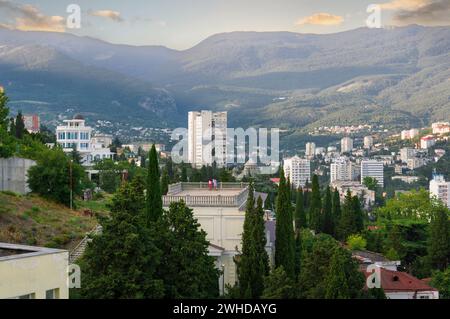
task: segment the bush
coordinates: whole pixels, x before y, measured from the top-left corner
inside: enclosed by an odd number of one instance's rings
[[[348,245],[351,250],[365,250],[367,245],[367,242],[362,236],[358,235],[352,235],[348,237],[347,242]]]

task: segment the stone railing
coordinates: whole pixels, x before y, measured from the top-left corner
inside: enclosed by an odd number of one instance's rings
[[[198,189],[208,189],[208,183],[178,183],[169,186],[169,191],[167,196],[163,196],[163,206],[169,206],[170,203],[184,201],[187,206],[196,207],[239,207],[247,200],[248,192],[248,184],[244,183],[218,183],[218,193],[211,195],[176,195],[181,192]],[[233,195],[224,195],[220,194],[220,189],[235,189],[237,192]]]

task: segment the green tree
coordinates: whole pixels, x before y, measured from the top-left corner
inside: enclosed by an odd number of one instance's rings
[[[448,268],[442,271],[437,271],[433,273],[432,279],[430,283],[431,286],[439,290],[439,298],[442,299],[450,299],[450,268]]]
[[[4,93],[2,89],[0,89],[0,130],[7,130],[8,124],[9,118],[8,120],[9,109],[7,106],[8,99],[6,95]]]
[[[9,109],[7,106],[8,99],[0,88],[0,158],[5,158],[9,157],[13,155],[15,150],[15,142],[11,135],[8,133],[9,119],[8,120]]]
[[[182,163],[181,170],[181,179],[180,177],[181,182],[186,182],[188,181],[187,176],[187,172],[186,167],[184,163]]]
[[[74,163],[78,164],[82,164],[82,157],[78,151],[76,145],[77,144],[74,144],[72,150],[70,154],[70,157]]]
[[[350,235],[359,233],[362,229],[361,228],[361,215],[362,213],[360,208],[359,199],[352,196],[350,191],[348,189],[345,199],[344,203],[342,208],[341,217],[339,221],[337,230],[339,239],[344,240]]]
[[[443,270],[447,268],[449,264],[450,250],[450,232],[448,216],[448,209],[442,205],[436,206],[436,208],[432,217],[430,225],[430,232],[428,244],[428,253],[431,264],[434,269]]]
[[[378,186],[378,181],[373,177],[365,177],[363,180],[363,185],[367,187],[368,189],[372,191],[376,191]]]
[[[290,299],[295,297],[295,285],[294,281],[290,278],[281,266],[273,270],[270,275],[265,278],[264,284],[265,288],[262,297],[264,299]]]
[[[120,178],[121,170],[117,164],[111,159],[105,159],[95,163],[94,168],[99,171],[99,187],[104,191],[108,193],[113,193],[117,190],[120,185]]]
[[[168,191],[169,181],[170,178],[168,173],[167,169],[163,169],[163,172],[161,178],[161,193],[162,195],[166,195]]]
[[[282,266],[285,270],[287,274],[291,279],[295,279],[295,242],[293,226],[293,220],[291,203],[290,198],[290,191],[286,182],[283,169],[281,169],[280,176],[280,182],[278,192],[276,208],[276,218],[277,222],[276,233],[275,263],[276,267]]]
[[[354,299],[359,297],[364,286],[364,275],[359,270],[358,264],[352,257],[351,253],[345,249],[340,247],[336,247],[330,261],[330,265],[325,280],[326,289],[325,294],[325,299]]]
[[[320,189],[319,180],[317,175],[314,175],[312,181],[312,188],[310,204],[309,211],[309,224],[310,228],[317,232],[320,232],[322,228],[322,207]]]
[[[324,201],[323,216],[323,227],[322,231],[327,234],[333,236],[335,232],[335,222],[333,213],[331,188],[328,186],[326,190]]]
[[[300,230],[301,228],[305,228],[307,227],[306,220],[306,214],[304,204],[304,199],[303,192],[302,188],[299,188],[297,192],[296,198],[295,217],[295,226],[296,230]]]
[[[83,275],[82,296],[91,299],[113,299],[162,298],[165,294],[162,280],[156,278],[156,273],[161,255],[160,251],[155,245],[155,232],[146,227],[138,212],[144,210],[144,189],[142,183],[136,182],[134,184],[124,183],[112,200],[110,218],[101,218],[102,233],[94,237],[92,242],[88,245],[81,262],[81,266]]]
[[[158,222],[159,235],[158,246],[163,252],[161,261],[161,265],[158,270],[158,278],[161,278],[164,282],[166,297],[171,299],[190,298],[214,298],[218,296],[219,290],[219,272],[215,267],[214,257],[208,256],[208,251],[209,243],[206,239],[206,233],[200,227],[198,221],[194,218],[192,209],[188,208],[184,202],[179,202],[170,204],[169,210],[165,212]]]
[[[162,214],[162,199],[161,194],[160,175],[159,171],[158,158],[156,150],[155,145],[153,145],[149,154],[149,162],[147,175],[146,210],[147,218],[147,222],[150,223],[150,221],[157,221]]]
[[[332,216],[334,223],[334,228],[333,237],[337,238],[337,229],[339,221],[341,217],[341,213],[340,196],[339,192],[336,188],[333,193],[332,210]]]
[[[360,235],[350,235],[347,239],[347,243],[349,247],[350,250],[365,250],[367,245],[367,241]]]
[[[25,133],[25,126],[22,113],[23,112],[19,111],[16,117],[15,124],[15,137],[18,139],[22,139]]]
[[[251,183],[247,203],[242,238],[242,252],[238,260],[238,273],[240,292],[241,298],[259,298],[263,292],[264,287],[263,283],[264,277],[269,273],[269,262],[267,253],[265,249],[266,243],[264,215],[263,205],[261,197],[258,197],[256,208],[255,206],[254,193],[252,184]]]
[[[44,197],[69,206],[70,202],[70,192],[73,191],[73,196],[81,195],[82,187],[81,181],[85,174],[83,168],[69,159],[59,147],[54,149],[47,149],[42,151],[37,160],[37,164],[28,170],[28,183],[32,191]]]

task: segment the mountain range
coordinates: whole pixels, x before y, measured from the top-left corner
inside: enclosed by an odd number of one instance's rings
[[[66,33],[26,32],[0,28],[0,85],[4,86],[10,98],[12,108],[41,114],[46,122],[54,124],[62,118],[78,113],[85,114],[91,121],[100,120],[146,127],[186,126],[188,110],[207,109],[228,111],[230,127],[260,126],[302,130],[324,125],[372,123],[392,127],[421,126],[435,120],[450,120],[450,27],[427,27],[413,26],[384,29],[362,28],[339,33],[322,35],[281,32],[234,32],[214,35],[188,50],[178,51],[159,46],[132,46],[112,44],[88,37],[80,37]]]

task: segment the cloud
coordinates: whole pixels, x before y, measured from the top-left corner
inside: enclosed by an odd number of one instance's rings
[[[340,25],[344,20],[345,19],[341,16],[334,15],[327,13],[317,13],[315,14],[301,19],[295,24],[298,25],[320,25],[325,26]]]
[[[381,8],[387,10],[394,10],[392,21],[395,25],[400,25],[417,24],[433,26],[434,25],[450,25],[450,0],[394,0],[394,1],[381,5]]]
[[[122,22],[124,21],[122,17],[120,12],[111,10],[99,10],[97,11],[90,11],[89,14],[93,16],[108,18],[116,22]]]
[[[16,4],[8,0],[0,0],[0,9],[4,9],[16,15],[15,20],[15,26],[2,24],[4,26],[24,31],[40,31],[61,32],[65,32],[65,19],[60,16],[47,16],[40,12],[39,9],[31,5],[22,5]]]

